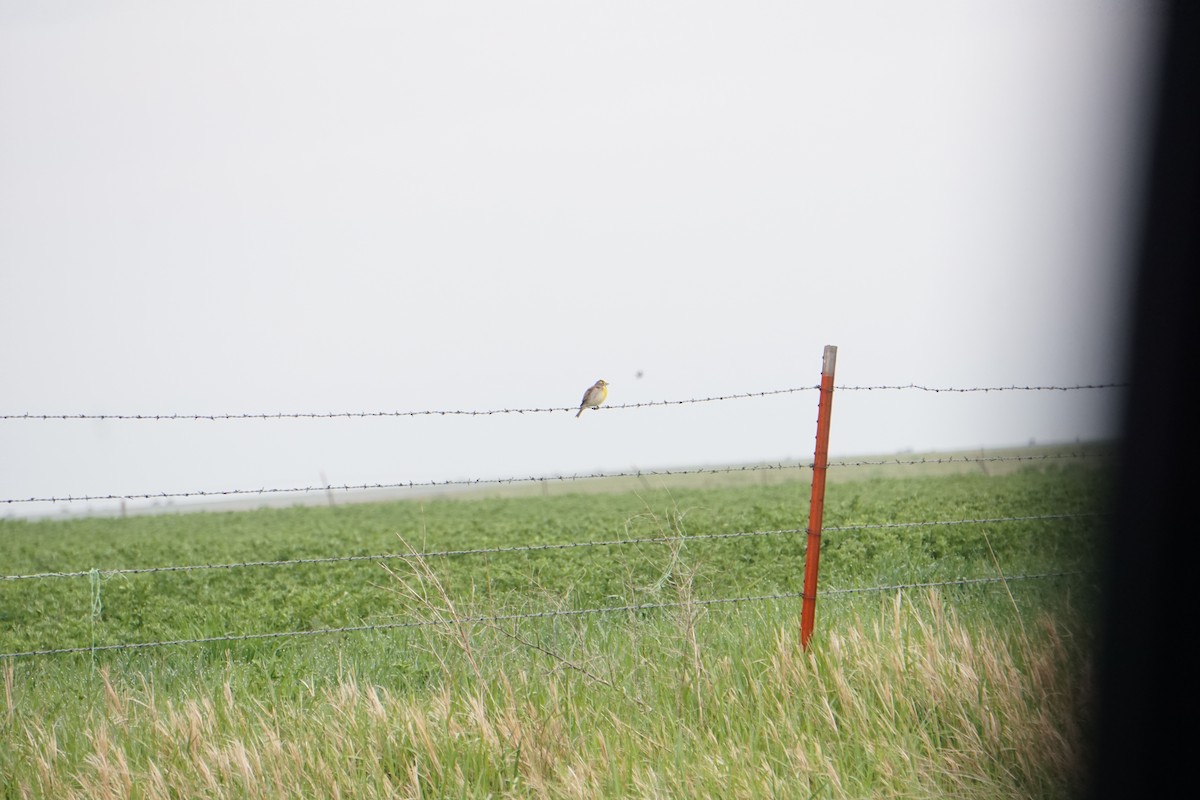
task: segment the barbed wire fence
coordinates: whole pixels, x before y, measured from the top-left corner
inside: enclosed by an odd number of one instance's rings
[[[102,579],[118,576],[319,565],[544,552],[798,535],[807,531],[804,527],[767,530],[735,531],[671,536],[628,537],[569,542],[512,544],[506,546],[249,561],[12,574],[0,574],[0,584],[88,578],[91,583],[94,605],[100,603],[99,590]],[[812,469],[814,464],[777,464],[607,472],[582,474],[312,486],[28,497],[0,499],[3,505],[75,502],[277,495],[337,491],[560,483],[598,479],[663,477]],[[680,607],[683,602],[649,602],[587,608],[413,620],[367,624],[97,645],[59,646],[0,653],[0,660],[44,656],[142,650],[166,647],[396,630],[448,624],[491,624],[562,617],[636,613]],[[440,416],[478,416],[574,413],[577,407],[464,410],[187,414],[0,414],[0,421],[117,420],[139,422],[163,422]],[[1102,450],[1077,449],[1043,454],[975,456],[957,455],[934,457],[830,461],[826,466],[834,468],[983,464],[998,462],[1048,462],[1069,459],[1107,459],[1112,455]],[[1094,513],[1064,512],[1034,515],[879,523],[825,527],[824,532],[851,533],[860,531],[1064,521],[1100,516]],[[901,385],[837,386],[838,391],[915,391],[931,393],[1060,392],[1127,388],[1125,383],[966,387],[933,387],[910,383]],[[1075,572],[1045,572],[821,590],[820,597],[926,588],[979,586],[1012,581],[1050,580],[1080,574]],[[696,398],[611,405],[603,410],[614,411],[749,399],[819,390],[819,386],[801,387]],[[702,607],[803,599],[806,593],[796,591],[686,601],[690,605]]]
[[[800,469],[812,464],[776,464],[750,465],[486,478],[303,485],[297,486],[57,495],[0,498],[0,505],[11,507],[27,504],[46,504],[239,497],[363,491],[556,483],[612,478],[640,478]],[[146,414],[98,413],[51,414],[41,413],[0,414],[0,421],[71,421],[200,422],[266,420],[318,420],[440,416],[487,417],[501,415],[530,415],[578,412],[578,407],[532,407],[476,410],[447,409],[314,412],[193,413],[150,413]],[[1013,385],[962,387],[933,387],[912,383],[908,384],[856,385],[834,387],[840,392],[913,391],[938,394],[980,394],[1010,392],[1063,392],[1128,388],[1126,383],[1055,385]],[[837,467],[1030,461],[1088,457],[1096,455],[1072,452],[1041,455],[975,457],[951,456],[937,458],[839,461],[828,464]],[[597,410],[605,412],[699,404],[769,397],[819,390],[819,385],[681,399],[606,405]]]

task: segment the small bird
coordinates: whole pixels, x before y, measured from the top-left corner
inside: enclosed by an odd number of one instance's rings
[[[603,403],[608,395],[607,382],[599,379],[596,383],[587,389],[583,397],[579,410],[576,415],[577,419],[581,414],[585,408],[590,408],[595,409]]]

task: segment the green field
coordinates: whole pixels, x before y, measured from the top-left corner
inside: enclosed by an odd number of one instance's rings
[[[912,466],[830,484],[823,545],[816,635],[807,653],[798,644],[808,493],[806,470],[701,486],[651,479],[630,487],[303,508],[0,524],[0,574],[80,573],[84,575],[0,580],[0,654],[72,649],[80,652],[5,656],[0,712],[0,797],[71,797],[661,797],[1066,796],[1079,788],[1095,563],[1108,482],[1102,459],[1064,459],[961,471]],[[1062,514],[1068,518],[901,527],[896,523],[977,520]],[[128,644],[216,638],[208,642],[106,650]]]

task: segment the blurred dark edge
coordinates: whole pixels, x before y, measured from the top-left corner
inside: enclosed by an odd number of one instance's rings
[[[1191,386],[1200,363],[1195,325],[1200,313],[1194,278],[1200,270],[1198,195],[1200,180],[1200,2],[1166,3],[1159,43],[1157,95],[1149,107],[1155,118],[1148,133],[1149,150],[1133,256],[1131,339],[1128,344],[1126,374],[1132,384],[1122,421],[1124,429],[1120,470],[1112,499],[1115,511],[1107,549],[1097,677],[1099,693],[1088,797],[1169,797],[1176,786],[1190,783],[1197,663],[1193,656],[1197,578],[1191,549],[1183,538],[1197,509],[1191,502],[1200,492],[1193,479],[1198,457],[1195,417],[1200,408]]]

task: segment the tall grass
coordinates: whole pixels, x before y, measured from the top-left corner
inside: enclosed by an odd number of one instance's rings
[[[465,797],[514,796],[553,797],[1055,797],[1078,790],[1088,684],[1075,621],[1043,617],[1027,627],[966,625],[935,590],[914,597],[897,592],[865,615],[842,613],[803,651],[799,646],[795,605],[759,606],[605,621],[558,631],[504,629],[479,624],[443,637],[429,630],[421,646],[435,654],[441,673],[421,686],[368,684],[350,667],[328,684],[305,683],[293,695],[274,701],[226,680],[194,686],[191,692],[161,692],[152,677],[97,671],[102,700],[69,732],[26,711],[27,699],[14,689],[13,663],[6,664],[3,723],[16,757],[5,787],[7,796],[72,798]]]

